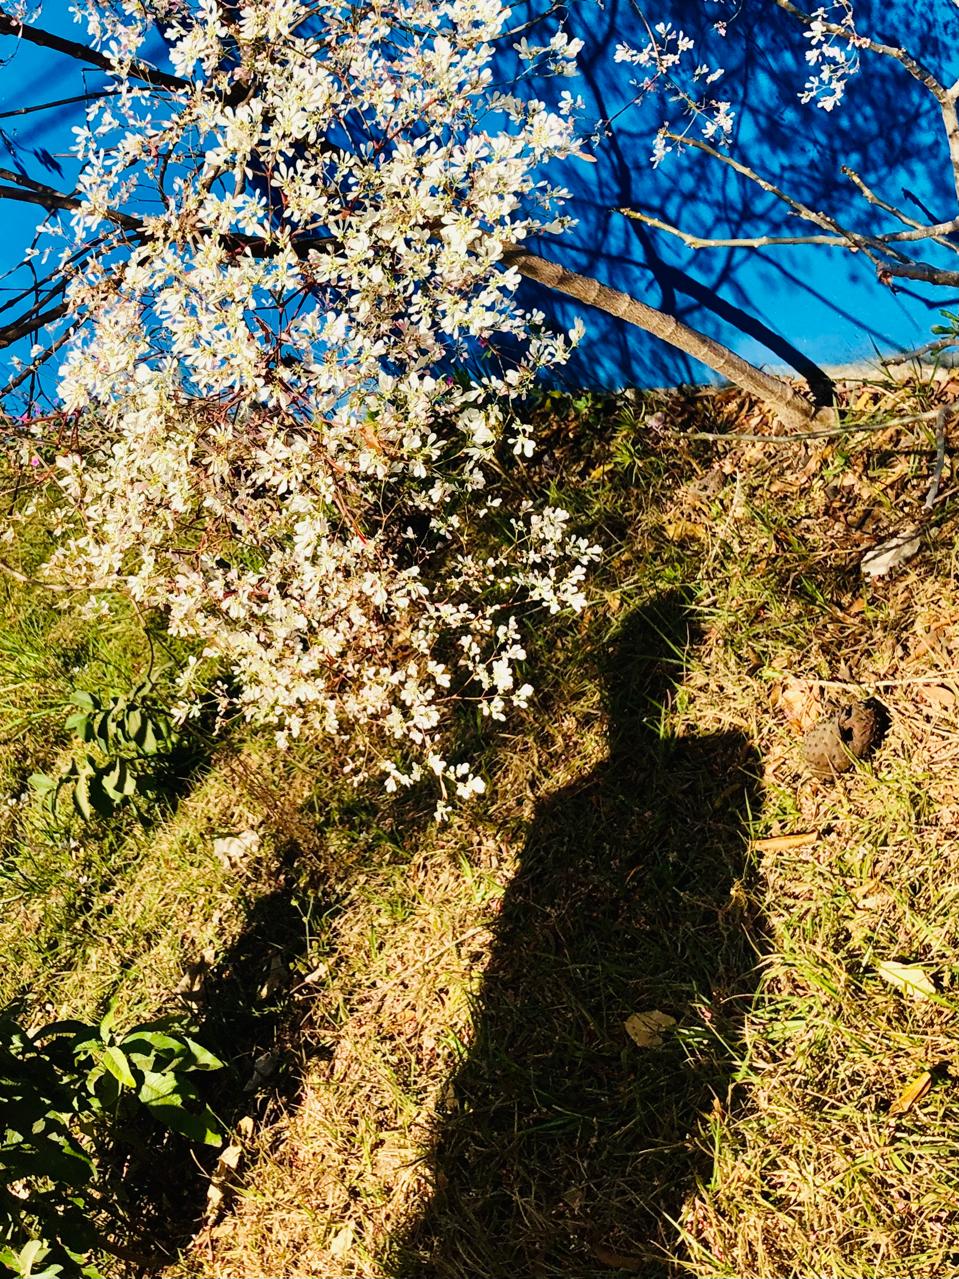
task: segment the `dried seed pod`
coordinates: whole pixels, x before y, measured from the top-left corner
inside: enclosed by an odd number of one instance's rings
[[[881,741],[886,727],[886,714],[880,703],[871,699],[865,702],[845,704],[837,712],[813,726],[805,736],[803,743],[804,760],[810,773],[816,778],[827,778],[849,769],[855,761],[865,758]]]

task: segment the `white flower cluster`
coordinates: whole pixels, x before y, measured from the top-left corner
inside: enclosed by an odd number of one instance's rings
[[[710,86],[723,76],[725,69],[687,58],[695,47],[695,41],[681,29],[674,28],[671,23],[662,22],[649,29],[649,41],[639,49],[622,42],[616,45],[614,61],[650,69],[644,81],[630,81],[639,98],[651,91],[661,81],[671,99],[681,101],[689,114],[698,122],[702,135],[723,145],[730,141],[736,117],[730,101],[717,99],[705,92],[680,87],[680,77],[687,73],[692,86]],[[667,136],[669,125],[665,122],[655,135],[650,160],[656,168],[673,149]]]
[[[803,104],[813,101],[820,108],[830,113],[842,100],[848,79],[859,70],[858,48],[862,39],[856,33],[850,0],[835,0],[830,12],[821,6],[814,12],[804,34],[811,44],[805,53],[805,62],[816,69],[808,78],[799,96]],[[826,29],[826,23],[842,28],[842,35]]]
[[[92,105],[75,147],[84,167],[72,232],[79,243],[105,235],[105,247],[70,286],[71,307],[86,323],[62,370],[63,409],[76,415],[79,449],[57,459],[58,480],[76,515],[45,572],[97,589],[122,587],[142,606],[164,610],[171,630],[230,662],[242,711],[252,721],[275,726],[281,744],[308,730],[351,742],[346,766],[358,776],[381,770],[392,788],[435,773],[444,796],[475,794],[483,782],[442,754],[443,729],[452,698],[473,697],[496,719],[529,697],[518,617],[531,609],[580,609],[585,566],[598,552],[570,532],[565,512],[551,508],[503,514],[488,487],[511,453],[528,455],[534,443],[518,409],[541,368],[563,362],[582,329],[557,336],[514,301],[519,276],[504,261],[507,247],[542,229],[563,230],[562,191],[543,180],[543,163],[578,153],[572,113],[494,93],[492,59],[510,12],[500,0],[374,0],[360,5],[279,0],[168,0],[162,5],[173,66],[188,88],[157,91],[128,72],[143,32],[141,3],[83,1],[92,35],[115,61],[118,95]],[[567,75],[579,43],[557,37],[540,52]],[[138,226],[117,228],[117,208],[143,208]]]

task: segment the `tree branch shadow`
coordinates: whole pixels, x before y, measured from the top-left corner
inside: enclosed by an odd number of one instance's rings
[[[763,924],[751,909],[745,819],[757,813],[757,753],[740,731],[677,738],[661,731],[663,705],[680,695],[684,659],[695,639],[693,615],[680,595],[670,593],[626,621],[607,654],[603,672],[610,720],[608,757],[584,777],[541,801],[496,925],[492,954],[477,1001],[475,1038],[450,1085],[429,1156],[435,1189],[432,1200],[396,1247],[393,1272],[401,1279],[455,1276],[606,1276],[628,1270],[654,1277],[675,1273],[676,1222],[688,1193],[710,1168],[700,1129],[716,1098],[724,1104],[754,978]],[[638,1047],[623,1026],[630,1014],[654,1011],[676,1019],[656,1044]]]

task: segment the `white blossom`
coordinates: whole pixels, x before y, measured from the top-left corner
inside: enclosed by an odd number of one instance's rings
[[[379,772],[389,790],[435,775],[443,800],[479,794],[485,784],[443,750],[448,710],[454,695],[474,696],[494,721],[529,700],[520,620],[527,612],[582,609],[585,570],[597,551],[572,532],[564,511],[526,507],[507,525],[486,492],[495,480],[499,447],[530,457],[536,441],[522,405],[541,368],[564,362],[583,329],[551,334],[514,299],[519,276],[503,262],[508,245],[564,225],[565,190],[545,180],[542,166],[580,153],[572,117],[580,102],[566,94],[558,112],[541,101],[506,100],[492,86],[493,43],[510,19],[500,0],[403,0],[359,6],[306,4],[298,0],[166,0],[171,63],[188,85],[177,93],[153,94],[126,74],[146,32],[140,5],[77,2],[93,40],[111,53],[119,95],[92,105],[74,146],[82,167],[71,225],[75,243],[88,243],[94,227],[107,241],[67,286],[70,311],[83,322],[62,369],[59,391],[79,446],[56,460],[56,481],[73,512],[43,573],[90,588],[95,609],[108,589],[124,589],[141,608],[162,610],[172,634],[194,641],[198,658],[183,670],[175,715],[186,721],[212,665],[226,663],[236,682],[220,708],[273,728],[281,747],[309,732],[339,741],[351,777]],[[569,75],[581,44],[561,32],[536,52],[522,40],[518,53],[540,59],[553,74]],[[118,235],[115,211],[152,181],[158,194],[134,236]]]

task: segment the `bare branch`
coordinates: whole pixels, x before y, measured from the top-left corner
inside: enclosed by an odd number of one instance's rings
[[[959,253],[959,246],[945,237],[959,232],[959,217],[945,222],[924,226],[917,226],[915,229],[882,235],[878,238],[884,242],[913,242],[928,239],[932,239]]]
[[[681,145],[701,151],[729,167],[784,203],[797,215],[843,239],[851,249],[861,251],[878,267],[883,265],[870,249],[870,238],[860,236],[848,231],[828,215],[812,209],[787,193],[749,167],[711,146],[702,140],[664,131],[663,136]]]
[[[624,207],[616,210],[621,214],[677,237],[692,249],[709,248],[759,248],[773,246],[820,245],[849,248],[851,239],[860,239],[880,251],[888,244],[931,239],[943,244],[959,254],[959,246],[944,238],[959,231],[959,218],[928,226],[916,225],[916,229],[873,236],[863,236],[856,232],[845,231],[843,235],[814,234],[791,236],[766,236],[719,238],[701,237],[685,231],[676,226],[634,209]]]
[[[623,207],[616,212],[677,237],[691,249],[712,248],[758,248],[774,246],[825,245],[849,248],[850,233],[844,236],[823,234],[788,237],[765,236],[720,238],[700,237],[684,231],[679,227],[633,209]]]
[[[15,187],[0,187],[0,199],[7,199],[36,204],[48,209],[61,209],[71,211],[82,208],[82,201],[75,197],[11,171],[0,168],[0,178],[17,183]],[[126,229],[138,230],[143,227],[142,219],[114,210],[108,210],[104,215],[105,219]]]
[[[946,94],[945,99],[940,103],[943,123],[946,134],[957,197],[959,199],[959,115],[957,115],[957,89],[954,85]]]
[[[79,325],[80,321],[75,320],[30,364],[25,367],[0,388],[0,401],[38,371],[74,333]]]
[[[930,69],[900,46],[889,45],[860,35],[839,24],[823,20],[820,15],[816,19],[823,31],[843,39],[857,48],[863,48],[877,54],[891,58],[900,63],[907,72],[927,89],[939,104],[948,146],[956,194],[959,199],[959,117],[957,113],[957,97],[959,93],[959,82],[947,88]],[[774,0],[780,8],[807,26],[811,25],[814,18],[789,0]]]
[[[884,210],[912,229],[917,230],[922,229],[923,224],[908,216],[905,212],[876,195],[860,176],[857,172],[848,166],[842,165],[841,172],[851,180],[866,200],[871,204]]]
[[[0,8],[0,36],[7,35],[59,52],[112,74],[116,72],[114,62],[106,55],[81,43],[66,39],[44,30],[18,21]],[[149,84],[154,87],[167,89],[178,92],[190,87],[189,81],[153,68],[138,60],[132,60],[129,65],[124,64],[123,75]]]
[[[119,90],[100,90],[51,101],[0,112],[0,119],[15,117],[72,104],[97,100],[118,95]]]
[[[855,424],[846,423],[838,427],[812,431],[806,431],[783,436],[771,436],[767,434],[730,432],[691,431],[680,428],[666,427],[668,433],[679,438],[725,442],[759,442],[777,444],[801,443],[810,440],[832,438],[858,434],[880,432],[900,426],[913,424],[937,417],[946,410],[932,410],[925,412],[879,422]]]
[[[957,345],[957,338],[942,338],[923,345],[910,351],[894,355],[880,357],[880,362],[884,365],[893,365],[907,363],[913,360],[919,360],[924,354],[935,354]]]
[[[915,263],[891,263],[883,264],[880,268],[880,274],[916,280],[937,285],[955,287],[959,286],[959,271],[953,271],[945,270],[924,262]]]
[[[25,318],[20,319],[0,329],[0,349],[9,346],[28,334],[35,331],[60,318],[69,311],[71,305],[67,302],[63,302],[46,311],[38,314],[31,313]]]

